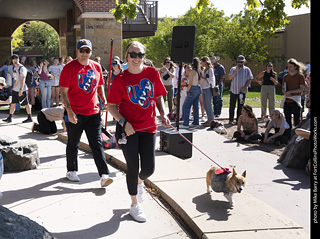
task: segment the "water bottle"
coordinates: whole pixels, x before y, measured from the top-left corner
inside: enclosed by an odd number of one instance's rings
[[[244,104],[244,95],[241,93],[239,94],[240,104]]]

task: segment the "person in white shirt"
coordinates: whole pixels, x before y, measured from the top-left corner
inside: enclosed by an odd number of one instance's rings
[[[33,122],[31,112],[31,107],[29,104],[27,93],[28,88],[26,84],[25,83],[25,79],[27,74],[27,70],[23,65],[19,63],[19,56],[15,54],[13,54],[11,60],[12,58],[13,67],[10,67],[10,69],[8,73],[10,74],[13,80],[12,91],[12,102],[11,104],[8,118],[2,120],[5,122],[10,123],[12,122],[12,117],[15,111],[15,104],[17,103],[21,105],[21,106],[25,106],[26,112],[27,110],[28,117],[26,120],[22,121],[22,123]]]
[[[254,78],[251,71],[248,67],[244,66],[245,58],[243,55],[239,55],[237,59],[237,65],[231,68],[229,72],[229,80],[231,81],[230,92],[229,118],[229,124],[232,124],[234,119],[234,112],[237,100],[238,101],[237,114],[236,120],[237,119],[238,121],[238,118],[241,114],[241,110],[245,102],[245,97],[252,79]]]
[[[49,72],[53,77],[52,82],[53,80],[51,91],[51,106],[52,108],[55,101],[57,107],[58,105],[59,107],[59,101],[60,103],[59,96],[60,93],[59,88],[59,82],[60,76],[62,69],[61,65],[59,65],[59,58],[57,57],[55,57],[52,65],[48,68]]]
[[[213,97],[212,90],[211,90],[215,85],[215,77],[213,67],[209,58],[209,57],[206,56],[201,58],[201,64],[203,68],[202,72],[201,73],[201,77],[200,86],[202,91],[202,95],[204,108],[207,114],[207,121],[203,123],[201,124],[206,127],[210,126],[211,121],[215,120],[214,119],[213,106],[212,107]]]

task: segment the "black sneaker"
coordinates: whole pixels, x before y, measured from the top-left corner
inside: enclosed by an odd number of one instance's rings
[[[21,122],[24,123],[33,122],[32,118],[30,117],[29,117],[25,120]]]
[[[8,119],[3,119],[4,122],[11,123],[12,122],[12,118],[10,117],[6,118]]]

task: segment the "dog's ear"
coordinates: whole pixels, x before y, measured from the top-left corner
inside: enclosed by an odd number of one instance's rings
[[[246,169],[242,174],[243,177],[246,177]]]
[[[233,168],[233,175],[231,176],[236,176],[237,174],[235,170],[235,168]]]

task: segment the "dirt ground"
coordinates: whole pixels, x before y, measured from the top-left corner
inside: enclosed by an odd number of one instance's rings
[[[265,144],[260,141],[257,143],[241,142],[239,143],[247,146],[250,147],[270,153],[280,156],[284,150],[286,146],[287,145],[283,144],[279,146],[277,146],[273,144]],[[232,125],[228,124],[228,120],[222,120],[216,119],[219,121],[223,123],[225,128],[227,129],[227,134],[222,134],[225,138],[235,141],[235,137],[233,140],[232,138],[234,133],[237,129],[237,125]],[[258,132],[260,133],[265,132],[266,126],[265,128],[266,123],[261,120],[258,120]],[[270,131],[273,132],[273,130]]]

